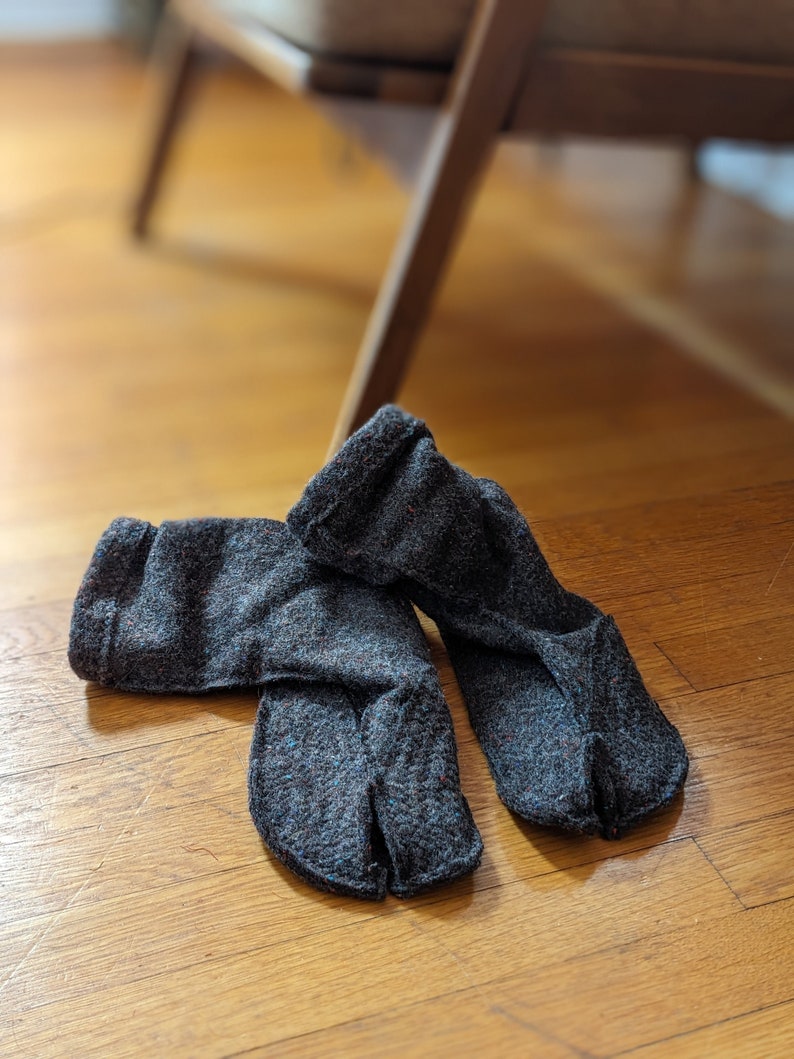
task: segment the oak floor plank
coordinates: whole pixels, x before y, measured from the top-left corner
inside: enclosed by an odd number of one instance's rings
[[[771,1054],[787,1055],[794,1049],[794,1002],[784,1002],[744,1015],[728,1017],[722,1022],[657,1043],[635,1049],[628,1053],[640,1059],[661,1059],[674,1053],[682,1059],[699,1059],[706,1055],[718,1055],[727,1059],[766,1059]]]
[[[661,1039],[667,1047],[658,1054],[677,1055],[677,1036],[733,1017],[790,1002],[794,997],[794,985],[788,972],[794,958],[794,902],[786,901],[737,914],[738,923],[730,925],[723,919],[709,919],[695,923],[686,931],[672,929],[662,937],[643,938],[622,947],[618,961],[605,951],[568,962],[554,974],[543,969],[499,983],[500,1000],[507,1011],[519,1018],[526,1014],[540,1031],[565,1023],[566,1042],[595,1057],[624,1053]],[[768,1055],[780,1055],[776,1036],[767,1038]],[[736,1027],[735,1044],[743,1042],[741,1027]],[[695,975],[699,989],[691,989]],[[753,1027],[745,1028],[752,1041]]]
[[[626,503],[646,505],[661,500],[674,500],[748,488],[752,485],[773,485],[783,481],[790,481],[794,472],[794,455],[789,441],[737,453],[729,460],[720,455],[690,460],[682,459],[666,465],[664,475],[641,468],[588,474],[559,478],[539,462],[537,470],[528,471],[526,459],[514,467],[512,458],[505,461],[506,467],[492,466],[491,472],[497,480],[514,481],[513,492],[523,510],[530,502],[550,517],[562,517],[623,507]],[[792,509],[790,496],[784,517],[791,519]]]
[[[655,590],[649,587],[645,592],[622,596],[614,591],[593,593],[598,603],[613,613],[620,622],[627,618],[644,633],[655,640],[669,640],[688,634],[701,633],[706,649],[712,632],[749,625],[764,618],[771,612],[786,618],[794,611],[794,567],[791,573],[784,569],[779,577],[767,569],[748,574],[736,572],[697,583],[689,583],[669,589]]]
[[[680,549],[694,548],[697,542],[704,540],[736,538],[792,522],[792,482],[787,479],[688,497],[662,501],[656,500],[644,505],[627,504],[622,508],[552,519],[542,518],[539,524],[545,538],[560,557],[582,556],[627,546],[643,547],[651,553],[658,543],[671,542]]]
[[[675,587],[690,582],[705,582],[723,577],[726,571],[735,571],[738,575],[766,571],[771,582],[789,560],[789,550],[794,539],[794,521],[779,522],[750,533],[708,534],[696,542],[677,540],[673,538],[658,538],[648,544],[635,544],[635,550],[639,557],[653,569],[655,575],[668,587]]]
[[[200,696],[159,695],[139,696],[76,680],[62,650],[0,663],[0,696],[8,738],[0,748],[0,776],[25,773],[47,766],[122,753],[127,750],[252,723],[257,705],[256,691],[213,692]]]
[[[792,649],[792,624],[790,615],[771,617],[725,627],[703,627],[698,631],[686,632],[660,637],[658,646],[690,683],[699,691],[794,671],[794,653]]]
[[[704,834],[723,827],[759,819],[766,815],[776,815],[794,806],[794,775],[785,756],[794,752],[794,738],[788,736],[773,743],[745,746],[704,758],[694,757],[690,764],[690,772],[684,794],[684,805],[673,832],[677,834]]]
[[[544,459],[534,464],[523,455],[518,456],[508,451],[497,460],[489,459],[489,463],[497,477],[526,483],[532,480],[543,484],[548,477],[564,482],[568,479],[578,480],[583,473],[598,483],[607,477],[633,484],[636,476],[655,470],[654,478],[664,480],[663,488],[689,490],[704,461],[715,458],[723,460],[725,475],[740,474],[741,458],[750,458],[757,452],[768,453],[782,447],[782,458],[791,457],[789,426],[785,420],[766,422],[761,418],[747,421],[743,431],[737,431],[735,421],[696,422],[679,426],[673,431],[661,424],[655,429],[646,428],[635,445],[628,450],[620,436],[600,440],[601,432],[584,447],[581,438],[570,444],[563,442],[544,454]],[[697,453],[697,467],[692,466],[695,449]]]
[[[303,903],[300,910],[266,892],[255,870],[243,884],[238,873],[228,877],[228,894],[215,880],[186,884],[181,894],[160,890],[149,896],[149,912],[144,922],[131,899],[60,913],[31,950],[21,952],[16,934],[27,935],[23,922],[11,926],[5,937],[3,962],[11,971],[4,990],[16,1007],[15,1032],[18,1046],[52,1048],[52,1031],[41,1031],[42,1006],[46,1006],[49,1024],[60,1026],[91,1055],[119,1049],[135,1029],[134,1020],[86,1026],[97,989],[107,990],[110,1009],[140,1012],[170,1046],[183,1048],[198,1040],[210,1041],[219,1013],[228,1049],[245,1045],[235,1037],[245,1024],[246,1009],[261,996],[262,978],[267,977],[269,997],[259,1032],[262,1042],[333,1024],[343,1009],[348,1018],[362,1018],[382,1008],[399,981],[401,997],[417,1002],[466,987],[471,968],[483,984],[503,976],[506,965],[514,971],[558,963],[563,949],[578,960],[611,945],[624,947],[659,928],[692,923],[706,902],[713,917],[731,917],[737,901],[693,843],[685,842],[607,861],[598,868],[542,876],[530,885],[518,884],[472,893],[466,901],[425,899],[401,906],[370,906],[319,896]],[[189,1023],[164,1002],[166,991],[151,986],[178,973],[187,995],[199,998],[210,988],[216,995],[234,989],[235,1005],[195,1006]],[[549,931],[549,905],[556,904],[561,887],[573,898]],[[299,967],[307,988],[296,996],[289,978]],[[383,948],[387,936],[393,937],[397,955],[390,957]],[[47,955],[69,951],[70,967]],[[111,936],[100,924],[111,916],[116,925]],[[142,1037],[144,1049],[156,1038]],[[345,956],[353,942],[355,959]],[[230,899],[236,887],[240,901]]]
[[[340,1055],[365,1058],[377,1053],[386,1057],[416,1057],[430,1054],[447,1059],[469,1052],[472,1040],[485,1040],[496,1055],[531,1055],[540,1059],[567,1059],[579,1054],[560,1041],[536,1031],[532,1025],[507,1013],[492,999],[489,988],[485,986],[427,1001],[389,1014],[354,1021],[278,1043],[265,1049],[242,1053],[250,1057],[273,1055],[285,1058],[312,1055]]]
[[[698,844],[718,871],[745,905],[751,907],[794,897],[794,813],[789,811],[750,823],[720,830],[699,837]]]
[[[780,740],[794,735],[794,717],[789,706],[794,692],[794,673],[761,678],[697,693],[691,700],[675,697],[665,699],[665,709],[686,732],[693,756],[702,758],[746,746],[750,747],[763,743],[777,744]]]

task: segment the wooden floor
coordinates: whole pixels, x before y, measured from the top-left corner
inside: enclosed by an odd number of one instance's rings
[[[500,1056],[785,1057],[794,1049],[794,427],[781,411],[794,406],[793,230],[720,192],[687,186],[675,151],[570,147],[540,155],[529,145],[500,150],[401,399],[428,421],[443,451],[471,471],[501,481],[528,515],[559,577],[616,615],[650,688],[685,737],[693,763],[683,798],[617,844],[527,826],[498,802],[437,637],[434,650],[458,731],[463,785],[486,843],[484,862],[474,877],[420,899],[372,904],[318,894],[283,870],[262,846],[247,814],[245,776],[255,694],[154,698],[85,687],[64,657],[71,600],[96,539],[113,516],[284,515],[322,460],[358,340],[405,203],[400,191],[307,108],[238,73],[216,72],[200,89],[148,247],[127,240],[121,220],[140,141],[144,78],[135,64],[106,48],[7,52],[0,63],[0,644],[2,856],[0,1053],[11,1056]]]

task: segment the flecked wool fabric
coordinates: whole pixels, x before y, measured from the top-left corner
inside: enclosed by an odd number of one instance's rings
[[[482,844],[461,789],[451,719],[415,613],[403,597],[316,564],[283,524],[263,519],[201,519],[163,523],[159,528],[134,518],[116,519],[99,541],[74,604],[68,657],[77,675],[115,688],[147,692],[196,693],[213,689],[257,685],[261,696],[254,729],[249,770],[249,804],[254,823],[268,847],[289,868],[320,889],[360,897],[409,896],[472,871],[479,864]]]
[[[497,483],[473,477],[440,455],[425,424],[393,406],[385,406],[343,446],[339,453],[311,481],[286,522],[316,559],[378,585],[394,585],[437,622],[501,798],[512,810],[531,821],[614,838],[674,796],[686,777],[688,761],[681,737],[649,695],[614,620],[589,601],[564,589],[553,575],[521,513]]]

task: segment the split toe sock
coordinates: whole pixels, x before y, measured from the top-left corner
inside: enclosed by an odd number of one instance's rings
[[[500,797],[509,808],[530,821],[613,838],[673,798],[685,779],[689,761],[680,736],[650,696],[614,620],[589,601],[564,589],[553,575],[521,513],[497,483],[473,477],[440,455],[425,424],[393,406],[386,406],[344,444],[339,453],[311,481],[286,521],[315,559],[379,585],[394,585],[437,622]]]
[[[409,603],[395,591],[376,588],[315,563],[282,524],[268,520],[212,518],[163,523],[159,528],[135,519],[116,519],[99,542],[74,604],[68,657],[77,675],[116,688],[146,692],[195,693],[222,688],[258,685],[261,697],[253,733],[248,779],[250,813],[259,832],[273,853],[291,869],[319,889],[361,897],[408,896],[473,871],[479,862],[483,845],[460,787],[451,719],[420,627]]]

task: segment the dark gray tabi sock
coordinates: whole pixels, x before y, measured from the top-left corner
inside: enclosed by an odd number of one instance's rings
[[[440,455],[425,424],[393,406],[385,406],[343,446],[339,453],[311,481],[286,521],[316,559],[380,585],[395,585],[433,619],[439,627],[500,796],[512,810],[531,821],[614,838],[674,796],[686,777],[688,761],[681,737],[649,695],[614,620],[589,601],[564,589],[554,577],[526,522],[504,490],[491,480],[475,478]]]
[[[77,675],[115,688],[147,692],[194,693],[223,688],[259,685],[261,697],[252,740],[249,773],[249,809],[265,843],[289,868],[320,889],[361,897],[383,898],[386,888],[403,897],[471,872],[481,860],[481,840],[461,790],[451,719],[420,627],[409,603],[395,591],[379,589],[315,563],[283,524],[263,519],[201,519],[163,523],[160,527],[124,517],[113,522],[99,542],[74,604],[68,657]]]

